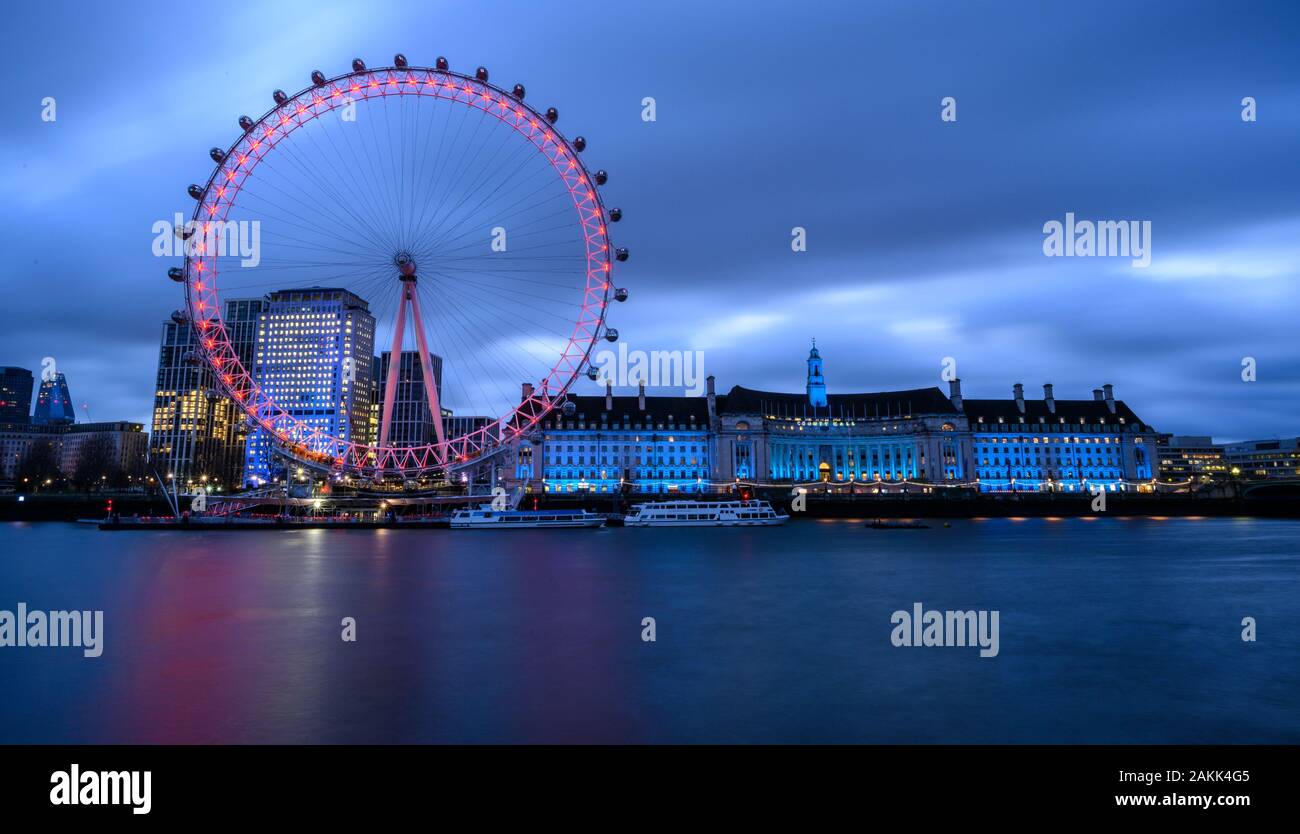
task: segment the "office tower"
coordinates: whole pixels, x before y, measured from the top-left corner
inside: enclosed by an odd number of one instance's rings
[[[201,486],[229,488],[241,484],[246,430],[242,416],[231,401],[222,394],[208,367],[199,355],[189,322],[179,313],[163,325],[149,448],[150,465],[163,479],[174,480],[182,490]],[[225,305],[225,322],[227,334],[242,362],[251,362],[259,314],[265,303],[262,299],[229,299]]]
[[[33,415],[32,422],[38,425],[67,425],[75,422],[75,413],[65,375],[61,372],[52,372],[42,378]]]
[[[254,381],[274,403],[307,428],[319,429],[324,436],[365,444],[370,442],[375,321],[366,301],[342,288],[312,288],[276,291],[268,295],[265,309],[260,313],[251,371]],[[257,486],[284,477],[275,444],[266,430],[256,426],[249,434],[245,458],[244,483]],[[330,451],[327,441],[320,441],[316,451]]]
[[[0,367],[0,424],[25,424],[30,422],[31,401],[34,381],[32,372],[27,369],[15,367]]]
[[[424,375],[417,351],[402,351],[388,439],[389,446],[400,447],[424,446],[434,442],[435,435],[424,384]],[[385,385],[391,362],[391,351],[384,351],[377,360],[378,376],[376,381],[379,397],[379,414],[383,414]],[[440,402],[441,394],[442,358],[431,353],[430,358]]]

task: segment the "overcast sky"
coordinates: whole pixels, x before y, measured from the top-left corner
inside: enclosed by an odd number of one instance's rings
[[[1300,7],[1293,3],[822,2],[425,2],[404,3],[22,3],[7,9],[2,41],[9,81],[0,90],[0,185],[3,300],[0,363],[38,369],[52,355],[93,418],[148,421],[161,323],[183,298],[150,250],[152,225],[194,205],[183,191],[212,170],[205,151],[234,140],[238,114],[264,112],[272,88],[299,89],[313,68],[337,75],[357,55],[378,66],[399,50],[419,65],[445,54],[458,70],[487,64],[496,83],[526,83],[531,104],[561,108],[563,129],[588,137],[587,164],[611,171],[605,201],[626,211],[615,240],[633,251],[616,280],[633,294],[610,318],[630,348],[700,350],[719,384],[801,391],[809,339],[816,336],[832,393],[938,385],[943,357],[954,357],[968,397],[1008,397],[1017,380],[1035,397],[1051,381],[1059,398],[1086,397],[1104,382],[1158,429],[1230,439],[1296,435],[1300,425]],[[1151,220],[1153,262],[1143,270],[1123,258],[1046,258],[1042,225],[1069,212],[1082,219]],[[807,252],[791,251],[791,229],[807,229]],[[945,96],[957,99],[957,122],[939,118]],[[1257,382],[1241,381],[1243,357],[1257,360]],[[57,100],[57,122],[40,120],[45,96]],[[1240,118],[1246,95],[1257,99],[1257,122]],[[641,120],[645,96],[656,98],[656,122]]]

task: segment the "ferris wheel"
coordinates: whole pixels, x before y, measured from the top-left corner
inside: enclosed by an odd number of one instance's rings
[[[432,67],[412,67],[400,53],[390,66],[373,69],[354,59],[350,73],[328,78],[318,70],[299,93],[273,92],[275,106],[259,118],[240,117],[241,136],[228,148],[209,151],[215,167],[207,182],[187,189],[197,204],[186,230],[185,263],[168,274],[183,285],[201,359],[251,428],[297,461],[339,473],[379,479],[444,474],[508,446],[561,404],[580,374],[596,377],[589,360],[597,340],[619,338],[605,323],[609,302],[627,300],[627,290],[612,285],[612,263],[628,259],[626,248],[612,248],[607,224],[621,220],[621,209],[605,209],[599,189],[609,179],[603,170],[590,173],[580,158],[587,140],[560,134],[556,108],[539,111],[526,103],[523,84],[507,91],[490,83],[482,66],[471,76],[451,71],[441,56]],[[226,302],[247,297],[266,301],[254,334],[227,321]]]

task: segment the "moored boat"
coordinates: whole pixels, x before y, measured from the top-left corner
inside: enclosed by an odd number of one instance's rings
[[[459,510],[452,516],[450,524],[452,529],[526,529],[549,528],[600,528],[606,520],[604,515],[583,510],[495,510],[488,504],[477,508]]]
[[[782,524],[789,520],[789,516],[777,513],[767,501],[756,500],[746,501],[707,501],[680,500],[639,504],[633,506],[633,512],[623,518],[624,526],[635,527],[668,526],[774,526]]]

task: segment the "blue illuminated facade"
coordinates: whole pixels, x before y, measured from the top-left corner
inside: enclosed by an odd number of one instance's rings
[[[322,435],[369,443],[375,321],[366,301],[347,290],[315,287],[307,289],[282,290],[269,294],[258,318],[255,346],[250,369],[257,383],[279,407],[308,427],[321,430]],[[254,426],[246,442],[243,481],[256,487],[287,476],[275,451],[278,441],[260,426]],[[323,449],[324,441],[315,441]]]
[[[964,480],[969,465],[962,442],[966,434],[964,415],[936,388],[852,395],[828,395],[823,406],[801,395],[753,390],[737,386],[721,398],[717,422],[718,480],[803,484],[815,482],[901,484],[905,482],[948,483]]]
[[[810,405],[815,408],[824,408],[828,406],[825,379],[820,354],[814,341],[807,361],[808,369],[808,377],[806,385],[806,391]]]
[[[75,423],[75,412],[70,395],[66,378],[62,371],[43,375],[31,421],[35,425],[70,425]]]
[[[1111,492],[1149,489],[1158,463],[1157,434],[1123,403],[1114,399],[1112,385],[1094,390],[1092,400],[1056,400],[1051,384],[1045,385],[1043,400],[1025,400],[1022,385],[1016,383],[1010,400],[967,400],[964,404],[970,427],[970,441],[981,492],[1017,492],[1028,491],[1087,492],[1099,487]]]
[[[947,395],[937,387],[856,394],[828,394],[820,355],[815,345],[809,355],[805,394],[762,391],[735,386],[727,394],[716,395],[713,376],[707,379],[707,397],[612,397],[572,397],[567,409],[557,409],[516,453],[512,461],[517,482],[548,492],[613,492],[621,489],[649,493],[723,491],[739,483],[842,486],[856,491],[929,493],[940,490],[1091,492],[1150,489],[1157,466],[1157,434],[1124,403],[1114,399],[1111,385],[1094,390],[1092,400],[1057,400],[1048,384],[1042,400],[1025,400],[1020,383],[1007,400],[965,400],[959,379],[950,380]]]
[[[959,396],[955,403],[936,387],[864,394],[828,395],[822,357],[814,342],[807,360],[806,395],[752,390],[738,385],[716,400],[714,423],[717,467],[714,474],[718,481],[803,484],[814,483],[903,485],[909,483],[959,483],[968,476],[970,462],[963,441],[967,434]]]
[[[552,411],[538,432],[518,450],[513,463],[516,479],[537,490],[562,493],[615,493],[622,489],[644,493],[690,493],[708,491],[712,463],[709,422],[705,398],[678,397],[614,396],[609,392],[605,397],[570,397],[571,408]]]

